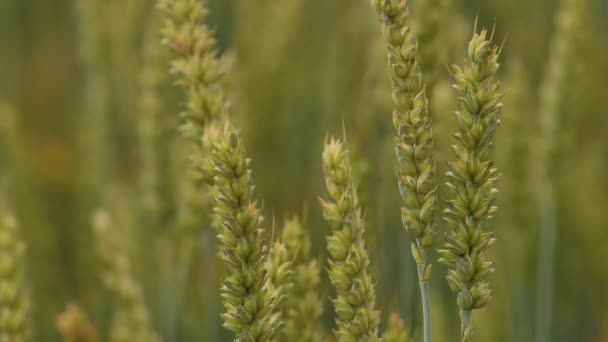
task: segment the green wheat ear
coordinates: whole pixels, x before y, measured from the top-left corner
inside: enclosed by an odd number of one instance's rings
[[[424,338],[425,342],[431,342],[430,290],[428,282],[430,278],[432,266],[428,261],[428,249],[432,246],[435,233],[434,217],[437,207],[433,136],[425,88],[422,82],[422,73],[417,59],[418,43],[409,23],[407,1],[395,0],[376,0],[373,2],[379,17],[386,42],[390,77],[394,104],[393,123],[395,131],[395,142],[398,167],[399,188],[403,203],[401,216],[404,227],[414,240],[411,245],[411,251],[417,265],[418,276],[422,302]]]
[[[333,301],[336,314],[337,329],[335,333],[339,341],[379,341],[378,333],[379,313],[375,308],[375,287],[368,272],[369,257],[365,247],[365,225],[363,215],[357,197],[357,187],[353,176],[348,152],[341,141],[331,138],[325,145],[322,158],[328,197],[320,200],[326,221],[332,229],[332,233],[327,239],[328,259],[330,280],[336,290],[337,296]]]
[[[24,263],[25,245],[19,237],[19,230],[16,219],[3,208],[0,203],[0,316],[0,341],[22,342],[30,340],[29,313],[29,300],[27,296],[25,286],[24,271],[25,267]]]
[[[213,196],[216,214],[220,223],[218,238],[221,244],[221,257],[227,268],[228,273],[223,282],[221,292],[226,312],[221,314],[226,328],[236,333],[236,341],[272,341],[281,324],[280,314],[276,312],[276,305],[279,300],[274,292],[269,290],[267,286],[269,277],[266,267],[267,249],[264,244],[261,211],[253,197],[254,184],[251,177],[250,160],[246,157],[244,149],[237,132],[227,123],[223,131],[216,131],[210,139],[215,173]]]
[[[163,15],[164,21],[162,27],[162,41],[171,51],[170,71],[184,95],[183,108],[181,115],[180,134],[191,144],[190,159],[193,167],[188,179],[188,187],[195,190],[185,192],[184,197],[185,206],[183,226],[201,227],[199,221],[192,225],[188,221],[200,219],[211,221],[208,217],[212,204],[207,195],[207,188],[213,181],[214,171],[211,166],[209,139],[208,135],[215,130],[222,120],[222,115],[228,111],[230,104],[226,95],[228,83],[227,72],[231,61],[229,57],[218,58],[217,43],[210,28],[204,22],[209,12],[205,5],[207,1],[189,0],[159,0],[157,6]]]
[[[268,274],[267,289],[270,297],[276,298],[275,304],[280,311],[283,312],[285,308],[284,303],[286,295],[293,285],[293,277],[292,262],[288,254],[287,248],[284,242],[277,240],[270,246],[268,256],[266,269]]]
[[[473,332],[472,311],[484,307],[491,298],[491,291],[487,282],[490,273],[494,272],[494,263],[485,260],[485,252],[495,241],[493,232],[485,232],[485,227],[497,209],[495,205],[497,190],[495,186],[499,174],[490,156],[495,131],[500,122],[499,118],[502,106],[501,100],[503,96],[499,91],[500,83],[493,78],[498,68],[499,48],[491,44],[492,35],[487,39],[487,30],[483,29],[480,33],[475,33],[468,47],[468,59],[463,69],[457,66],[451,67],[455,82],[453,86],[458,93],[456,117],[458,121],[458,132],[454,134],[457,143],[452,147],[458,160],[448,163],[447,185],[452,195],[444,212],[444,218],[450,229],[444,249],[440,250],[440,261],[449,267],[447,278],[450,288],[457,293],[457,303],[461,311],[462,329],[462,342],[471,341]]]

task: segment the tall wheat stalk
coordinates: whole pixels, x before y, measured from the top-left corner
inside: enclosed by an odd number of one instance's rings
[[[417,265],[418,276],[422,300],[424,341],[430,342],[432,338],[429,282],[432,267],[428,261],[428,250],[432,245],[435,234],[434,218],[437,207],[433,138],[427,98],[417,57],[418,43],[408,23],[408,14],[407,1],[393,0],[375,0],[374,4],[380,18],[387,45],[390,78],[393,91],[394,110],[393,123],[396,133],[394,138],[398,163],[399,188],[403,203],[402,212],[402,220],[405,228],[415,241],[411,245],[411,251]]]
[[[328,197],[320,200],[324,215],[326,221],[332,229],[332,233],[327,239],[329,274],[331,282],[336,290],[337,295],[333,302],[336,314],[337,329],[335,333],[338,340],[342,342],[361,341],[379,341],[378,328],[380,312],[375,310],[375,287],[368,272],[369,257],[365,247],[365,225],[362,210],[359,205],[356,182],[353,177],[349,153],[341,141],[333,138],[326,142],[322,158]]]
[[[447,278],[450,288],[457,293],[457,301],[461,314],[461,342],[472,342],[473,329],[472,312],[485,306],[491,298],[491,291],[488,284],[488,275],[494,271],[494,262],[485,261],[485,252],[495,241],[493,232],[485,232],[486,226],[497,209],[495,205],[497,190],[495,186],[498,174],[490,155],[495,131],[500,122],[499,118],[502,107],[502,95],[499,91],[500,83],[493,78],[499,67],[498,60],[500,49],[492,44],[492,35],[488,38],[488,32],[484,29],[479,33],[475,32],[468,48],[468,58],[463,69],[455,65],[451,69],[455,82],[453,86],[458,93],[456,117],[458,122],[458,131],[454,135],[457,143],[452,147],[458,160],[448,163],[447,185],[452,195],[444,212],[444,219],[450,228],[444,248],[440,251],[440,261],[449,267]]]
[[[553,312],[556,248],[556,243],[558,231],[557,212],[557,193],[555,188],[559,171],[558,155],[559,151],[558,135],[563,117],[564,98],[567,93],[570,65],[577,62],[576,39],[586,39],[580,36],[579,32],[585,26],[584,15],[587,5],[587,0],[563,0],[557,15],[556,30],[550,48],[549,59],[545,76],[541,86],[540,101],[540,116],[541,132],[539,142],[541,155],[540,159],[542,167],[538,180],[539,187],[540,225],[537,306],[536,319],[536,342],[547,342],[552,340],[551,329]]]

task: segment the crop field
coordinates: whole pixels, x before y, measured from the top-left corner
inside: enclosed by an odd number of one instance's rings
[[[0,342],[196,342],[201,341],[294,342],[608,342],[608,3],[604,0],[0,0]]]

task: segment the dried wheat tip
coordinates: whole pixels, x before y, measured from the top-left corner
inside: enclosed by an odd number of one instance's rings
[[[382,337],[383,342],[406,342],[411,341],[404,326],[404,324],[398,314],[392,313],[389,319],[387,328],[385,332]]]
[[[484,231],[484,227],[497,209],[495,205],[497,190],[495,186],[498,174],[490,155],[495,131],[500,122],[499,118],[502,106],[501,100],[503,96],[499,91],[500,83],[492,77],[499,68],[498,59],[500,51],[487,37],[488,32],[484,29],[479,33],[475,33],[468,47],[468,59],[463,69],[457,66],[451,67],[455,82],[453,86],[458,92],[457,108],[458,132],[454,134],[457,143],[452,147],[458,160],[448,163],[447,185],[453,196],[444,212],[444,219],[450,228],[444,249],[440,250],[440,261],[449,267],[447,279],[452,290],[457,293],[457,302],[462,312],[462,341],[470,341],[472,333],[471,311],[486,306],[491,297],[491,291],[487,283],[488,275],[494,271],[494,263],[485,260],[485,252],[495,241],[493,233]]]
[[[0,341],[11,341],[20,342],[29,340],[30,335],[29,318],[29,301],[25,287],[24,270],[25,266],[24,264],[25,244],[21,241],[17,222],[14,217],[0,208]]]
[[[66,310],[61,314],[57,320],[57,327],[61,334],[64,342],[99,342],[99,334],[95,325],[91,323],[87,316],[76,303],[70,303],[66,308]]]
[[[98,210],[93,217],[93,231],[96,239],[98,252],[102,267],[101,279],[104,285],[115,298],[116,306],[109,339],[116,342],[138,341],[147,342],[156,342],[160,340],[150,326],[150,322],[141,287],[133,275],[130,257],[120,239],[121,235],[112,222],[110,215],[106,210]]]
[[[287,316],[285,325],[280,336],[280,341],[293,341],[310,342],[323,341],[324,336],[320,324],[323,304],[319,295],[320,271],[317,261],[310,258],[310,238],[308,232],[303,229],[300,221],[296,217],[285,221],[282,236],[282,240],[286,247],[288,259],[293,262],[293,285],[289,292],[285,302]]]
[[[272,340],[281,324],[279,315],[276,311],[276,299],[266,286],[269,277],[266,268],[266,247],[264,247],[261,211],[253,198],[254,187],[251,176],[250,160],[246,158],[245,150],[236,131],[227,123],[224,129],[211,143],[211,149],[215,171],[213,197],[215,205],[215,212],[219,220],[219,231],[218,238],[221,244],[220,255],[226,266],[228,274],[224,278],[221,293],[226,311],[222,316],[226,328],[236,333],[236,341],[268,341]]]
[[[434,217],[437,206],[433,139],[427,99],[419,65],[416,58],[418,43],[408,24],[408,14],[407,3],[399,0],[376,0],[375,3],[386,40],[388,53],[389,71],[393,93],[394,107],[393,122],[396,133],[395,138],[396,152],[398,163],[399,188],[403,202],[402,213],[402,220],[406,230],[416,241],[412,245],[412,252],[419,269],[419,281],[424,282],[429,279],[431,267],[427,265],[426,251],[432,244],[435,233]]]
[[[333,301],[336,314],[337,329],[335,333],[338,341],[379,341],[378,332],[379,312],[375,310],[375,293],[374,285],[368,271],[369,257],[365,248],[365,227],[362,211],[357,200],[357,187],[352,175],[349,153],[344,147],[342,141],[331,138],[325,145],[322,158],[328,196],[320,200],[326,221],[332,229],[331,235],[327,239],[328,259],[330,280],[336,290],[337,296]]]

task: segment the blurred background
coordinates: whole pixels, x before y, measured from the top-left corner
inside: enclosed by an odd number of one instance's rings
[[[188,163],[180,160],[180,139],[177,132],[180,94],[171,84],[172,78],[157,70],[166,70],[166,60],[153,49],[160,29],[152,0],[1,0],[0,11],[0,194],[18,218],[27,248],[27,279],[31,294],[34,341],[61,341],[55,322],[68,303],[78,303],[106,338],[115,304],[100,280],[100,267],[90,218],[98,206],[110,210],[138,281],[155,331],[166,341],[228,341],[232,335],[220,326],[218,289],[222,270],[215,256],[215,239],[210,227],[196,226],[187,232],[194,244],[178,257],[172,238],[181,195],[179,179],[188,172]],[[505,107],[494,150],[497,167],[501,170],[499,210],[489,228],[499,237],[491,253],[498,264],[490,285],[496,290],[491,304],[475,315],[476,341],[608,341],[608,113],[605,100],[608,93],[608,2],[604,0],[477,0],[410,0],[411,17],[419,39],[420,55],[433,118],[439,183],[444,183],[445,162],[452,159],[455,98],[446,64],[462,64],[477,15],[481,26],[496,27],[495,42],[504,43],[500,76],[505,94]],[[330,230],[323,220],[317,198],[325,192],[320,160],[323,141],[329,135],[344,136],[351,149],[366,211],[368,242],[382,323],[391,312],[399,312],[414,337],[420,339],[420,306],[415,266],[410,254],[409,239],[401,224],[392,138],[391,100],[382,35],[374,11],[366,0],[349,1],[327,0],[209,0],[209,24],[215,28],[220,51],[235,56],[230,78],[233,123],[240,129],[253,162],[254,179],[269,231],[294,214],[302,217],[313,238],[313,252],[324,264],[325,237]],[[432,283],[434,333],[437,341],[457,340],[459,323],[454,297],[444,278],[447,268],[435,262]],[[162,95],[164,108],[152,121],[162,133],[155,136],[156,147],[149,145],[150,117],[150,94]],[[324,326],[328,332],[333,326],[332,289],[323,270]],[[544,231],[546,207],[553,207],[555,225]],[[543,125],[548,115],[555,128],[548,136]],[[157,180],[153,195],[145,188],[151,178]],[[438,241],[443,241],[444,224],[439,223]],[[181,273],[176,275],[174,260],[179,260]],[[550,144],[549,157],[541,152]]]

